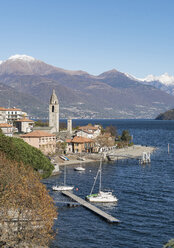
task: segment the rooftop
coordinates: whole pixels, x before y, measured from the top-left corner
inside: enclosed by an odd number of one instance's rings
[[[51,137],[56,136],[54,134],[50,134],[50,133],[43,131],[37,130],[32,132],[19,136],[24,138],[27,137],[32,137],[30,138],[39,137]]]
[[[34,123],[34,121],[32,120],[30,120],[26,118],[22,118],[22,119],[15,121],[18,122],[30,122]]]
[[[0,123],[0,128],[5,127],[12,127],[12,125],[5,123]]]
[[[0,107],[0,110],[7,111],[21,111],[21,109],[17,108],[8,108]]]
[[[72,139],[66,139],[67,144],[68,143],[72,143],[70,142],[75,143],[89,143],[94,141],[91,139],[86,138],[77,136],[76,136]]]
[[[86,125],[87,126],[82,126],[77,129],[79,130],[83,130],[87,131],[92,130],[98,130],[98,126]]]

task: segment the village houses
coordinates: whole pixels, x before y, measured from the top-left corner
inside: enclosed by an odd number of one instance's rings
[[[5,123],[0,123],[0,128],[5,135],[11,137],[13,136],[13,126],[11,124]]]
[[[58,141],[62,133],[59,130],[59,102],[54,89],[50,98],[49,107],[49,127],[44,127],[46,128],[40,127],[34,128],[34,121],[27,118],[27,114],[20,109],[16,108],[7,108],[0,107],[0,118],[1,128],[5,134],[5,135],[12,136],[13,128],[12,124],[15,125],[19,133],[25,133],[20,136],[24,141],[33,146],[41,150],[45,154],[55,153],[56,149],[56,135],[58,135],[57,140]],[[67,143],[66,150],[67,153],[78,153],[85,152],[87,153],[96,152],[96,147],[95,140],[101,133],[101,125],[95,125],[87,124],[89,125],[79,127],[75,132],[72,132],[72,121],[70,118],[67,123],[67,137],[69,136],[68,140],[65,136],[64,141]]]
[[[18,130],[18,132],[23,133],[28,133],[32,131],[33,129],[34,121],[32,120],[27,119],[29,118],[23,118],[19,120],[17,120],[15,121],[15,125]]]
[[[66,151],[68,153],[80,153],[84,152],[89,153],[93,152],[94,146],[94,140],[87,138],[76,136],[74,138],[70,139],[66,139],[67,146]]]
[[[26,142],[30,145],[35,147],[41,150],[45,155],[53,153],[55,153],[56,149],[56,135],[52,134],[49,133],[44,131],[37,130],[26,134],[21,135],[20,137]]]
[[[8,108],[0,107],[0,122],[1,120],[4,121],[6,123],[14,124],[13,123],[14,121],[22,119],[23,117],[27,115],[27,113],[26,112],[22,112],[22,110],[18,108]]]
[[[99,125],[94,125],[94,126],[87,124],[89,125],[79,127],[77,131],[76,132],[76,136],[85,137],[85,138],[94,139],[99,135],[100,135],[101,131],[101,126]]]

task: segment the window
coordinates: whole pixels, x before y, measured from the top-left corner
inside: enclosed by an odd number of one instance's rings
[[[54,112],[54,106],[52,106],[52,112]]]

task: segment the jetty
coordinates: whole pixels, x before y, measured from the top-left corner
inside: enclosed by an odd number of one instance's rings
[[[156,149],[153,147],[148,147],[139,145],[135,145],[127,148],[117,149],[113,151],[108,151],[105,155],[109,161],[121,159],[132,159],[140,161],[142,163],[150,163],[150,154]]]
[[[72,199],[80,204],[84,207],[90,210],[96,214],[103,218],[110,223],[119,223],[120,221],[114,217],[106,213],[100,209],[86,201],[69,191],[62,191],[62,194]]]

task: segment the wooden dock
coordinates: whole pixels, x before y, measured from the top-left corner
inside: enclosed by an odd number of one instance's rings
[[[74,200],[75,201],[79,203],[86,208],[90,210],[100,216],[106,220],[111,223],[119,223],[120,221],[114,217],[106,213],[93,205],[79,197],[72,193],[73,192],[67,191],[62,191],[62,194],[67,196]]]

